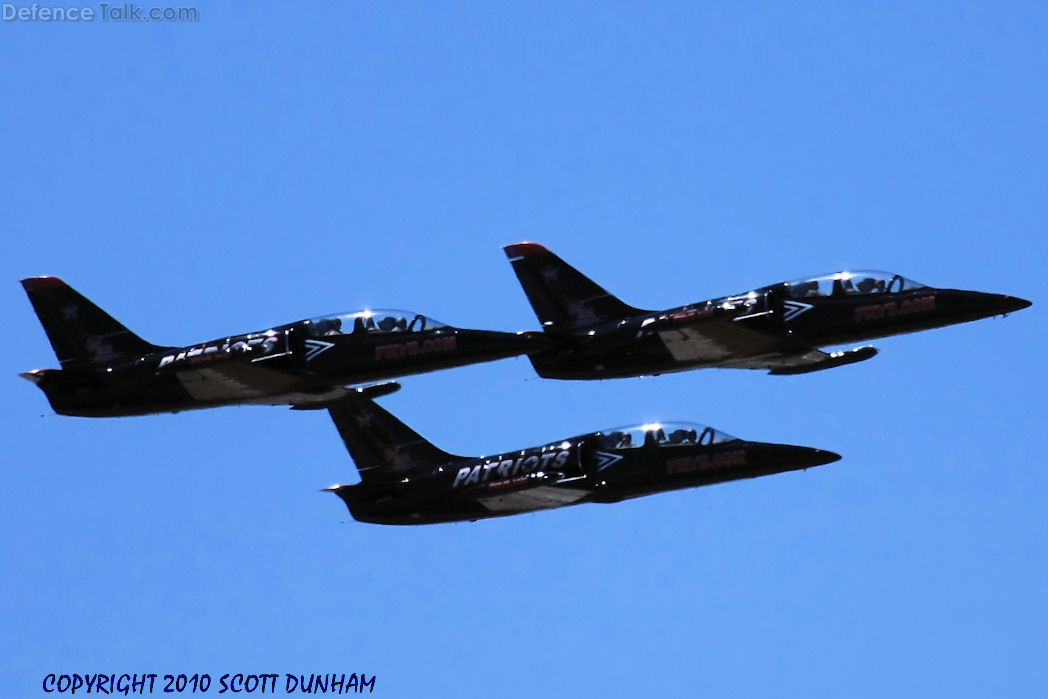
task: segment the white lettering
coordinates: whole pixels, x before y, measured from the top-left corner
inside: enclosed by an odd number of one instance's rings
[[[468,476],[470,472],[470,467],[466,466],[459,470],[453,483],[453,487],[458,487]]]
[[[483,479],[485,483],[490,479],[491,471],[498,467],[498,462],[489,462],[484,464],[483,469]]]

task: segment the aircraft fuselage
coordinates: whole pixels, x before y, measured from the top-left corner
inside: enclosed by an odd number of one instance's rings
[[[38,370],[23,374],[44,390],[56,412],[67,415],[98,417],[172,412],[230,404],[308,405],[342,398],[348,385],[426,372],[520,355],[545,342],[540,335],[460,329],[447,326],[414,332],[370,332],[323,335],[312,333],[309,320],[178,348],[169,348],[132,358],[120,358],[103,363]]]
[[[708,367],[741,368],[775,368],[778,358],[800,355],[814,348],[858,342],[950,325],[1011,312],[1030,305],[1026,301],[1003,295],[927,287],[893,293],[794,297],[786,283],[732,296],[713,299],[658,312],[648,312],[589,325],[584,332],[549,333],[561,341],[551,349],[530,356],[539,374],[549,378],[572,379],[612,378],[679,371]],[[869,351],[862,359],[877,353],[868,347]]]
[[[488,457],[449,460],[396,483],[366,483],[328,488],[344,500],[356,520],[385,524],[423,524],[488,518],[590,502],[612,503],[635,497],[806,468],[836,461],[840,455],[818,449],[738,440],[702,444],[706,434],[692,429],[689,435],[662,435],[655,425],[648,429],[635,444],[623,444],[620,436],[627,432],[596,432],[545,445]]]

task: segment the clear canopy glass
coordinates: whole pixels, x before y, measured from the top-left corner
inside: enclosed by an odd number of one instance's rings
[[[410,311],[384,309],[372,309],[348,313],[319,317],[306,321],[309,333],[313,337],[317,337],[357,333],[377,333],[418,332],[447,327],[446,324]]]
[[[827,297],[835,295],[855,295],[860,294],[895,293],[917,289],[926,288],[924,284],[905,278],[900,275],[874,270],[862,270],[851,272],[842,272],[788,282],[786,295],[791,298]]]
[[[647,444],[670,445],[706,445],[739,440],[737,438],[707,426],[685,422],[661,422],[635,426],[615,428],[597,433],[597,440],[602,449],[617,449],[639,447]]]

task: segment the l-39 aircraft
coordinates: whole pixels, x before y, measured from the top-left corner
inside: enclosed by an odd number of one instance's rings
[[[819,347],[857,342],[1006,314],[1032,305],[1028,300],[1005,295],[931,287],[891,273],[872,271],[843,272],[766,286],[751,291],[655,312],[628,306],[541,245],[528,242],[503,248],[544,330],[557,343],[550,349],[529,355],[539,376],[561,379],[599,379],[656,374],[706,367],[769,369],[771,374],[800,374],[858,362],[878,354],[872,345],[834,352],[824,352]]]
[[[21,281],[60,362],[62,369],[39,369],[20,374],[43,390],[57,414],[94,417],[137,415],[236,404],[288,405],[303,407],[358,394],[351,384],[366,382],[511,357],[529,352],[548,343],[541,333],[512,333],[454,328],[414,312],[369,310],[315,318],[183,347],[158,346],[145,341],[56,277],[34,277]]]
[[[365,396],[331,405],[327,408],[361,476],[359,485],[334,485],[324,489],[337,495],[346,503],[352,516],[359,521],[383,524],[426,524],[496,517],[590,502],[611,503],[657,493],[808,468],[840,460],[839,454],[814,448],[741,440],[709,427],[690,423],[656,423],[599,431],[489,457],[456,456],[440,450]]]

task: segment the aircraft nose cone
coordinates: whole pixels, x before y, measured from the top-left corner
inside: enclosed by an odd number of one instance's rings
[[[775,445],[769,454],[769,458],[783,464],[787,464],[792,469],[805,469],[835,462],[841,459],[841,455],[831,451],[803,446],[781,445]]]
[[[817,449],[809,449],[809,454],[812,466],[817,466],[832,463],[841,460],[842,456],[832,451]]]
[[[1029,307],[1031,302],[1021,298],[1001,294],[977,292],[960,292],[959,297],[959,310],[963,309],[980,317],[987,317],[1011,313]]]
[[[1005,308],[1004,313],[1010,313],[1030,307],[1032,302],[1022,298],[1004,295],[1001,298],[1002,307]]]

